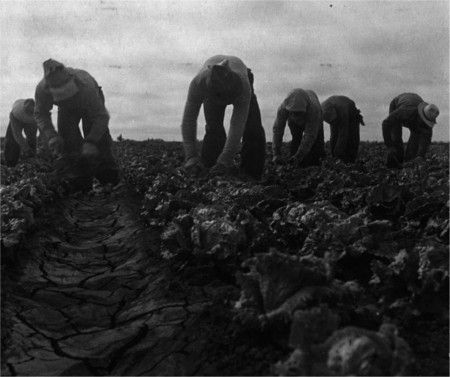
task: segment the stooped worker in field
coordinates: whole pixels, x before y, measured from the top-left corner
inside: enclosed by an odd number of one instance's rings
[[[112,139],[108,128],[109,116],[101,88],[93,77],[86,71],[67,67],[55,60],[49,59],[43,63],[44,77],[36,87],[35,100],[35,118],[39,129],[47,137],[50,150],[56,155],[59,155],[59,167],[62,177],[66,178],[74,190],[91,188],[93,177],[97,178],[101,184],[117,184],[119,180],[119,170],[112,153]],[[54,105],[58,106],[57,133],[52,123],[50,111]],[[78,126],[81,119],[82,121],[83,137]]]
[[[9,123],[6,131],[4,149],[4,155],[5,161],[8,166],[15,166],[19,160],[21,154],[25,157],[31,157],[36,154],[37,136],[37,125],[34,116],[35,101],[31,98],[26,99],[19,99],[15,101],[10,112]]]
[[[346,96],[336,95],[328,98],[321,104],[322,108],[324,121],[330,124],[330,144],[332,156],[338,158],[347,163],[354,162],[357,158],[360,139],[360,124],[365,126],[360,110],[356,107],[355,102]]]
[[[403,93],[394,98],[391,102],[389,108],[389,114],[382,124],[382,128],[384,141],[387,148],[387,154],[386,165],[389,167],[400,167],[403,161],[408,161],[418,157],[424,158],[432,139],[432,131],[439,113],[439,109],[436,105],[427,103],[418,95],[414,93]],[[407,144],[406,151],[404,151],[402,136],[402,127],[407,127],[410,131],[410,136]]]
[[[240,147],[241,137],[243,140],[241,154],[241,171],[256,179],[260,178],[264,169],[266,135],[262,126],[259,106],[253,88],[253,74],[241,60],[234,56],[217,55],[208,59],[190,84],[181,125],[185,158],[185,168],[189,171],[194,171],[203,165],[210,169],[211,174],[223,174],[229,172],[233,164],[233,160]],[[200,155],[199,157],[196,146],[197,124],[198,116],[202,103],[206,122],[206,130]],[[223,124],[226,105],[234,105],[227,137]]]
[[[296,162],[302,167],[320,164],[320,160],[325,156],[324,143],[323,121],[321,105],[315,92],[311,90],[293,89],[279,106],[273,128],[273,160],[276,164],[282,161],[281,154],[282,141],[287,121],[292,136],[292,140],[290,144],[290,152],[291,160]]]

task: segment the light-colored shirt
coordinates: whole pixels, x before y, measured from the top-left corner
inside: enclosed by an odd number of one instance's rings
[[[25,124],[33,124],[35,123],[35,119],[33,114],[30,114],[25,111],[25,107],[26,99],[19,99],[14,102],[11,112],[16,119]]]
[[[181,126],[185,156],[187,160],[193,157],[197,157],[197,120],[201,105],[207,97],[207,90],[206,81],[209,70],[208,66],[219,64],[224,60],[228,60],[229,68],[238,75],[241,80],[243,92],[232,102],[233,109],[227,138],[223,149],[216,162],[226,166],[230,166],[236,153],[238,152],[248,116],[251,96],[251,87],[248,76],[247,66],[238,58],[234,56],[218,55],[210,58],[206,61],[201,69],[191,82],[189,88]]]
[[[12,107],[11,114],[11,128],[13,136],[15,140],[19,145],[23,149],[27,147],[28,145],[24,136],[23,135],[23,131],[25,127],[29,127],[33,128],[36,127],[36,122],[34,117],[32,114],[28,114],[25,110],[25,105],[26,99],[19,99],[14,102]]]
[[[302,111],[306,112],[306,117],[304,130],[302,140],[296,153],[297,157],[301,160],[309,153],[316,140],[320,130],[323,129],[323,121],[321,105],[317,96],[313,90],[293,89],[279,107],[273,128],[273,149],[274,155],[280,155],[284,132],[289,115],[289,109],[296,111]]]

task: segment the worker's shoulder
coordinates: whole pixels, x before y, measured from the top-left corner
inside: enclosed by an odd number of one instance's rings
[[[420,96],[416,93],[412,92],[406,92],[402,93],[396,96],[397,97],[416,97]]]
[[[305,93],[306,93],[308,98],[310,102],[314,104],[318,104],[320,107],[320,102],[318,97],[315,91],[310,89],[305,89]]]
[[[33,115],[28,113],[26,110],[26,105],[28,101],[35,101],[32,99],[17,99],[13,104],[11,111],[12,116],[21,122],[21,126],[26,125],[35,124],[35,120]]]
[[[44,79],[46,78],[42,78],[38,83],[36,86],[36,94],[45,94],[43,93],[50,95],[50,93],[48,85],[46,80]]]
[[[415,93],[411,93],[407,92],[409,93],[403,93],[397,96],[395,99],[397,101],[397,105],[400,107],[404,106],[413,107],[417,106],[419,104],[423,101],[422,97]]]
[[[295,88],[291,90],[290,90],[287,96],[287,98],[295,96],[307,96],[307,90],[300,88]]]
[[[342,95],[338,94],[340,95],[333,95],[328,98],[329,100],[334,101],[352,102],[353,102],[348,96]]]
[[[332,95],[334,96],[330,96],[326,101],[323,102],[328,102],[331,104],[338,106],[346,106],[346,105],[350,106],[354,106],[356,104],[355,103],[352,99],[347,96],[343,95]]]
[[[247,68],[246,64],[239,58],[235,56],[231,55],[214,55],[206,60],[204,64],[206,66],[211,65],[218,64],[224,61],[225,60],[227,60],[231,68],[233,65],[238,66],[242,66]]]
[[[292,90],[291,90],[288,95],[286,99],[291,98],[304,98],[308,101],[319,102],[318,97],[314,90],[308,89],[296,88]]]
[[[12,108],[13,111],[18,111],[16,110],[22,111],[25,103],[26,99],[18,99],[13,103]]]
[[[191,81],[189,87],[189,92],[191,96],[194,96],[199,98],[205,95],[206,95],[206,88],[207,70],[203,69],[201,69],[194,77]]]
[[[88,72],[84,70],[80,69],[72,68],[67,68],[70,74],[71,74],[76,77],[76,79],[83,84],[87,86],[98,86],[96,81],[94,77]]]
[[[209,67],[214,65],[223,64],[226,60],[226,63],[231,70],[239,75],[244,81],[248,81],[248,68],[246,64],[239,58],[235,56],[229,55],[216,55],[206,60],[199,73],[207,71]]]
[[[422,98],[416,93],[410,92],[404,92],[406,93],[402,93],[396,96],[395,99],[402,100],[416,100],[420,99],[422,102]]]

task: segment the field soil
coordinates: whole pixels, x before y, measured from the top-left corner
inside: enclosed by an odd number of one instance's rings
[[[112,190],[96,186],[88,193],[59,193],[56,198],[34,210],[33,225],[17,238],[12,217],[1,221],[14,245],[2,242],[2,340],[2,375],[271,375],[275,374],[322,375],[388,374],[449,375],[448,282],[448,144],[433,144],[428,161],[414,161],[397,171],[383,168],[383,145],[362,142],[359,162],[347,165],[328,158],[321,167],[301,169],[287,164],[279,166],[271,164],[269,146],[267,167],[263,180],[256,182],[236,171],[225,177],[211,177],[205,171],[190,177],[179,168],[183,159],[181,143],[124,141],[114,143],[123,174],[123,183]],[[356,363],[370,365],[370,370],[332,364],[330,356],[340,339],[372,339],[370,361]],[[1,171],[7,186],[18,185],[33,166]],[[312,361],[306,362],[299,354],[309,354]],[[390,366],[380,366],[379,359]]]

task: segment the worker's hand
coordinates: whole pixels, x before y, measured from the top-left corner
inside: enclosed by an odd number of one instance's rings
[[[81,157],[89,159],[97,157],[99,155],[99,151],[96,145],[92,143],[88,142],[84,142],[82,146]]]
[[[59,155],[62,153],[63,147],[63,143],[64,145],[63,139],[59,136],[55,136],[51,138],[50,137],[48,144],[50,150],[53,155]]]
[[[185,162],[184,167],[185,169],[189,169],[198,165],[201,163],[199,158],[197,157],[191,157]]]
[[[415,157],[415,158],[404,163],[403,166],[406,168],[415,167],[413,166],[418,166],[422,165],[425,161],[424,157],[420,156]]]
[[[191,175],[196,175],[200,173],[204,170],[204,167],[202,163],[198,157],[190,157],[183,166],[187,173]]]
[[[221,175],[225,175],[229,173],[230,172],[230,168],[221,163],[217,163],[210,169],[209,174],[213,176]]]
[[[284,161],[283,160],[281,156],[279,155],[274,155],[272,159],[272,162],[275,164],[283,164]]]
[[[290,156],[289,162],[292,164],[300,164],[300,163],[302,159],[298,153],[296,153],[296,154],[291,157]]]
[[[397,155],[395,149],[392,149],[392,148],[388,150],[386,160],[386,166],[389,168],[401,168],[402,166],[397,157]]]
[[[22,143],[24,144],[20,146],[21,152],[23,156],[27,156],[30,153],[31,149],[27,143]]]
[[[26,145],[22,147],[22,155],[26,158],[32,157],[36,154],[35,153],[28,145]]]

